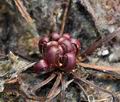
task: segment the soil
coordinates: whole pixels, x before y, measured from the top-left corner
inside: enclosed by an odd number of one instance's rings
[[[34,62],[40,59],[39,51],[36,39],[40,36],[47,35],[52,32],[60,32],[62,19],[64,11],[65,2],[62,0],[21,0],[24,6],[31,17],[33,21],[31,25],[29,25],[19,11],[15,4],[14,0],[12,1],[6,0],[0,3],[0,81],[1,79],[0,86],[0,102],[6,102],[11,101],[9,102],[18,101],[25,102],[25,97],[21,93],[20,96],[17,92],[13,92],[1,90],[9,86],[4,85],[4,80],[16,75],[18,74],[11,74],[14,71],[18,71],[18,66],[12,63],[19,60],[10,54],[10,51],[25,60],[20,60],[22,64],[26,65],[28,62],[26,61]],[[117,8],[119,8],[120,4],[119,0],[105,0],[105,2],[99,2],[95,3],[96,0],[87,0],[91,4],[91,8],[94,8],[94,13],[89,10],[91,10],[85,2],[81,2],[78,0],[74,0],[70,2],[70,7],[69,9],[65,27],[64,32],[70,33],[74,38],[80,39],[81,43],[81,47],[80,54],[86,50],[94,41],[100,37],[102,38],[106,36],[107,34],[112,33],[115,29],[119,28],[120,22],[119,15],[119,11]],[[96,49],[91,55],[87,56],[85,63],[94,64],[102,66],[107,66],[120,67],[120,40],[118,36],[106,44],[103,43],[101,47]],[[118,76],[111,77],[111,75],[99,71],[87,69],[83,69],[82,72],[83,76],[81,77],[86,77],[86,79],[98,86],[115,93],[119,98],[120,90],[120,85]],[[86,99],[83,94],[83,91],[78,88],[73,82],[65,92],[64,102],[82,102],[82,99]],[[111,98],[108,94],[101,91],[99,92],[93,88],[89,86],[84,85],[89,95],[89,102],[95,102],[99,101],[104,102],[113,102]],[[31,85],[35,83],[40,84],[41,80],[45,79],[47,75],[38,78],[32,71],[31,68],[24,70],[21,68],[20,72],[23,77],[23,82],[27,85]],[[48,91],[45,91],[50,89],[53,82],[52,82],[45,86],[41,92],[44,97]],[[55,102],[60,101],[60,94],[52,101]],[[105,6],[103,9],[103,5],[110,6],[111,10],[116,7],[113,12]],[[3,75],[10,72],[10,75],[4,78]],[[101,9],[100,13],[97,9]],[[19,88],[16,84],[15,87]],[[106,2],[110,2],[107,5]],[[111,20],[107,19],[111,17]],[[70,78],[67,75],[66,78]],[[111,3],[114,2],[114,5]],[[93,15],[97,15],[97,17]],[[26,100],[29,101],[31,100]]]

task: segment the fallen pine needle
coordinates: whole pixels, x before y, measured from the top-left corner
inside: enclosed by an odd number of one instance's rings
[[[106,71],[110,71],[120,73],[120,67],[116,68],[117,67],[104,66],[100,66],[93,64],[88,64],[79,62],[78,65],[82,66],[82,67],[91,69],[100,70],[105,72]]]

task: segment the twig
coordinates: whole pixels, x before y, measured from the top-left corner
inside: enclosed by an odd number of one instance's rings
[[[100,66],[93,64],[89,64],[81,63],[81,62],[77,64],[81,66],[83,66],[81,67],[92,69],[99,70],[104,72],[109,71],[113,72],[120,73],[120,68],[115,68],[107,66]]]
[[[52,74],[50,75],[52,76],[50,76],[45,80],[41,82],[41,83],[36,85],[33,87],[31,88],[33,88],[33,92],[35,92],[35,91],[48,83],[56,77],[56,74],[54,73]]]
[[[81,54],[82,57],[86,57],[88,55],[92,54],[97,48],[102,46],[102,45],[104,41],[104,44],[108,43],[110,41],[115,37],[118,35],[120,35],[120,26],[117,30],[110,34],[109,34],[105,37],[97,41],[93,42],[93,44]]]
[[[14,0],[15,3],[18,8],[18,10],[19,10],[21,14],[28,23],[33,23],[33,21],[26,9],[23,5],[21,1],[22,0]]]
[[[95,20],[96,22],[97,18],[95,11],[92,7],[92,6],[88,0],[79,0],[83,6],[85,6],[87,9],[92,15],[94,20]]]
[[[84,93],[88,101],[88,94],[83,87],[84,86],[80,86],[82,85],[78,82],[74,81]]]
[[[109,94],[113,97],[113,102],[119,102],[117,101],[118,99],[115,94],[109,91],[95,85],[89,81],[85,79],[80,77],[79,73],[74,73],[72,72],[73,77],[79,81],[81,81],[89,85],[94,87],[95,88],[100,90]]]
[[[54,96],[56,89],[57,91],[58,86],[60,83],[62,76],[61,72],[60,74],[59,72],[55,82],[53,86],[49,92],[47,98],[49,99],[50,97],[50,100],[52,96]]]
[[[75,79],[72,79],[64,83],[63,87],[62,85],[62,90],[64,90],[65,91],[68,87],[74,80]]]
[[[26,21],[29,26],[27,27],[31,27],[29,29],[32,34],[37,38],[39,38],[39,35],[37,31],[36,26],[34,23],[34,22],[29,13],[28,13],[26,8],[23,4],[21,0],[14,0],[15,3],[18,9],[22,16]]]
[[[120,68],[115,68],[117,67],[113,68],[115,67],[105,66],[99,66],[94,64],[90,64],[82,63],[78,58],[77,63],[78,65],[88,69],[102,71],[104,73],[110,74],[112,76],[116,79],[120,79]]]
[[[61,36],[63,34],[66,22],[66,20],[67,16],[70,3],[70,0],[68,0],[66,4],[66,6],[63,17],[61,28],[60,33]]]
[[[46,101],[48,102],[52,99],[56,97],[62,90],[66,90],[70,84],[75,80],[73,79],[71,80],[70,80],[64,83],[64,84],[63,88],[58,87],[55,91],[55,93],[56,94],[52,95],[53,96]]]
[[[32,100],[38,101],[42,101],[45,100],[45,97],[41,97],[35,96],[36,95],[29,90],[29,85],[24,83],[20,77],[19,79],[19,86],[20,84],[19,92],[24,95],[25,95],[26,98]]]
[[[63,86],[64,86],[66,82],[64,77],[62,77],[61,82],[61,86],[62,88],[60,96],[60,102],[65,102],[65,99],[64,101],[65,97],[65,91]]]
[[[45,101],[48,102],[49,102],[58,95],[61,91],[60,87],[58,87],[55,91],[55,92],[50,98]]]
[[[97,86],[89,81],[84,79],[85,78],[80,78],[81,81],[85,83],[94,87],[95,88],[107,93],[111,95],[113,99],[113,102],[119,102],[117,97],[115,93],[114,95],[114,93],[102,88],[98,86]]]
[[[17,76],[16,78],[5,80],[5,83],[8,84],[13,84],[19,81],[17,80],[19,79]]]

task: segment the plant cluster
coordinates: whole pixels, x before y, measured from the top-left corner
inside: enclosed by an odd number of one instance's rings
[[[43,58],[41,59],[40,60],[40,61],[36,63],[34,67],[35,71],[35,72],[39,73],[43,71],[45,71],[45,72],[50,70],[54,68],[58,68],[63,70],[66,71],[71,71],[75,68],[76,62],[76,57],[80,49],[80,41],[77,39],[72,38],[70,35],[71,34],[65,33],[61,36],[61,35],[57,33],[53,33],[49,36],[45,36],[41,38],[40,37],[39,43],[39,47],[40,53],[41,53]]]

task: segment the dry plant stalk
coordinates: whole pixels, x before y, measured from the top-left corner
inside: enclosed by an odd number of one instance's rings
[[[59,85],[62,78],[62,74],[60,73],[59,72],[55,82],[53,86],[50,90],[48,94],[47,98],[51,98],[54,94],[57,89],[58,89],[58,85]]]
[[[70,3],[70,0],[68,0],[66,6],[63,17],[61,28],[60,33],[60,35],[62,35],[64,31],[66,20],[67,16]]]
[[[105,45],[107,43],[110,41],[115,37],[120,34],[120,26],[117,30],[110,34],[106,36],[106,37],[95,42],[87,49],[80,55],[84,58],[83,59],[88,55],[93,53],[91,52],[95,52],[93,51],[96,50],[96,48],[97,48],[101,46],[102,46],[103,41]],[[78,61],[78,65],[79,65],[86,68],[94,69],[104,71],[110,71],[120,73],[120,68],[115,68],[107,66],[98,66],[93,64],[89,64],[81,63],[81,61],[78,57],[77,63]]]
[[[40,83],[42,84],[35,85],[33,89],[33,93],[34,92],[38,89],[42,87],[48,83],[56,77],[56,74],[54,73],[52,74],[51,75],[51,76],[46,79],[45,80]]]
[[[33,23],[33,20],[32,19],[27,11],[27,10],[22,3],[21,0],[14,0],[15,3],[18,8],[19,11],[23,17],[27,22],[28,23]]]
[[[91,4],[90,4],[89,0],[80,0],[78,1],[82,2],[83,5],[86,5],[87,8],[85,9],[89,10],[89,11],[92,15],[94,20],[96,21],[97,19],[96,13],[95,13],[94,9],[93,9]]]
[[[87,64],[79,62],[78,65],[82,66],[82,67],[91,69],[100,70],[105,72],[106,71],[110,71],[118,73],[120,73],[120,68],[118,67],[119,68],[114,67],[116,68],[108,66],[100,66],[93,64]]]
[[[15,3],[20,13],[27,23],[29,28],[29,31],[36,37],[34,38],[33,39],[33,43],[38,44],[39,35],[37,31],[36,26],[34,22],[29,13],[28,13],[26,8],[23,4],[21,0],[14,0]]]
[[[86,57],[88,55],[92,54],[92,52],[94,52],[98,47],[102,46],[103,42],[105,44],[112,40],[113,38],[119,35],[120,35],[120,27],[113,32],[114,33],[109,34],[104,38],[97,41],[93,42],[93,44],[81,54],[82,57]]]

